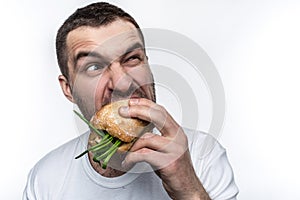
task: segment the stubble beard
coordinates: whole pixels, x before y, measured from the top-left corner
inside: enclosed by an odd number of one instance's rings
[[[151,100],[156,103],[156,96],[155,85],[154,80],[151,84],[152,91],[151,92],[150,97],[147,96],[144,91],[141,90],[141,88],[130,89],[130,90],[126,92],[121,94],[121,93],[117,91],[113,91],[112,94],[114,94],[110,97],[105,99],[102,103],[101,107],[111,102],[116,101],[123,99],[129,99],[132,94],[136,94],[141,98],[146,98]],[[73,96],[79,109],[85,118],[90,121],[92,117],[96,112],[97,110],[96,111],[95,101],[91,101],[81,96],[74,91],[73,92]]]

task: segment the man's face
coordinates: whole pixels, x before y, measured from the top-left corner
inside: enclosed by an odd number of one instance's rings
[[[73,102],[77,104],[81,111],[87,119],[90,119],[96,111],[106,104],[115,101],[123,99],[144,97],[155,101],[154,84],[152,74],[149,68],[143,44],[138,32],[133,24],[129,22],[121,20],[117,20],[107,25],[99,27],[80,27],[68,33],[67,42],[69,76],[69,87],[73,98]]]

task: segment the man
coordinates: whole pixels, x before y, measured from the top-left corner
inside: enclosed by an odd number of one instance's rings
[[[152,74],[148,65],[143,36],[138,25],[132,17],[119,8],[107,3],[94,3],[78,10],[67,19],[59,30],[57,36],[56,46],[58,62],[62,73],[59,77],[59,82],[63,92],[67,99],[76,104],[87,119],[91,119],[95,112],[108,103],[124,99],[129,99],[128,106],[119,108],[119,114],[124,117],[138,118],[153,123],[158,133],[147,132],[135,142],[130,151],[124,159],[117,160],[114,166],[110,165],[107,169],[102,169],[101,163],[93,161],[91,153],[76,161],[74,157],[86,149],[92,134],[86,133],[51,152],[38,162],[30,172],[27,185],[25,189],[23,199],[165,199],[235,199],[238,191],[233,179],[233,174],[224,149],[217,142],[209,153],[203,158],[198,150],[209,135],[181,128],[163,107],[155,103],[155,88]],[[143,161],[149,164],[155,171],[132,171],[134,165]]]

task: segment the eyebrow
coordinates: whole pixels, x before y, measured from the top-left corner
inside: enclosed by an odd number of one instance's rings
[[[144,49],[144,47],[141,43],[137,42],[131,46],[129,48],[128,47],[124,53],[124,55],[125,55],[137,49]]]
[[[94,51],[80,51],[74,58],[74,62],[76,67],[77,66],[77,62],[82,58],[87,57],[92,57],[102,59],[103,57],[102,55]]]
[[[105,60],[103,59],[106,59],[102,55],[95,51],[81,51],[75,56],[73,61],[74,61],[75,66],[77,66],[78,61],[83,58],[86,57],[91,57],[101,59]],[[144,46],[139,42],[137,42],[132,45],[133,46],[128,47],[120,57],[125,55],[137,49],[144,49]]]

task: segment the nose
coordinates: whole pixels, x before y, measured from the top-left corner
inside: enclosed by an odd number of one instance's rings
[[[133,80],[131,76],[128,75],[125,68],[118,62],[113,62],[110,66],[109,68],[110,78],[108,86],[110,90],[115,91],[121,92],[122,93],[126,93],[129,89],[132,84]]]

